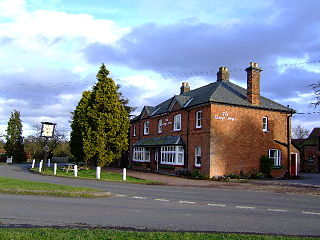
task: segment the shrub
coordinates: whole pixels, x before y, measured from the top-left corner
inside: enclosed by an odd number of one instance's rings
[[[186,177],[191,177],[192,175],[189,169],[183,169],[185,168],[176,170],[176,175]]]
[[[191,177],[195,179],[200,179],[198,180],[206,179],[206,176],[198,171],[197,169],[195,172],[194,170],[191,174]]]
[[[260,157],[260,169],[261,173],[265,174],[265,176],[270,176],[271,172],[271,171],[273,164],[272,160],[268,157],[268,156],[264,155]]]

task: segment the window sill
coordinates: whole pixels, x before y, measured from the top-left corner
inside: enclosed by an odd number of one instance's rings
[[[133,163],[148,163],[151,161],[149,160],[132,160]]]
[[[269,133],[269,130],[263,130],[264,133]]]
[[[282,169],[286,167],[283,166],[272,166],[272,169]]]
[[[195,129],[202,129],[202,126],[196,126]]]
[[[171,132],[177,132],[181,131],[181,129],[175,129]]]
[[[183,164],[176,164],[164,163],[160,163],[160,167],[165,167],[163,168],[170,167],[168,168],[173,167],[173,168],[176,167],[182,167],[185,165]]]
[[[200,169],[201,167],[201,165],[194,165],[194,168],[196,168]]]

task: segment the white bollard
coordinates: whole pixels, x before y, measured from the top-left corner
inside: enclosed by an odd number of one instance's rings
[[[54,175],[56,175],[57,169],[57,163],[54,163]]]
[[[96,169],[96,179],[100,179],[101,169],[102,168],[98,167]]]
[[[41,161],[40,160],[39,168],[39,172],[43,171],[42,170],[42,166],[43,162]]]
[[[78,166],[76,165],[74,165],[74,177],[77,177],[78,173]]]
[[[33,169],[35,166],[35,159],[32,160],[32,164],[31,168]]]
[[[51,159],[48,159],[48,167],[52,166],[51,165]]]
[[[126,168],[123,168],[123,181],[126,181]]]

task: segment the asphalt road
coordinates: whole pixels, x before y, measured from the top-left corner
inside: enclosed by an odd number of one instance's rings
[[[27,224],[34,226],[85,226],[120,227],[140,229],[150,229],[184,231],[206,231],[229,232],[262,233],[293,235],[315,235],[320,236],[320,196],[285,194],[205,188],[179,187],[131,184],[106,182],[91,180],[72,179],[43,176],[29,173],[18,166],[12,166],[0,165],[0,176],[4,176],[69,185],[84,186],[99,188],[114,193],[114,197],[99,199],[63,198],[23,195],[12,195],[0,194],[0,226],[10,226]]]

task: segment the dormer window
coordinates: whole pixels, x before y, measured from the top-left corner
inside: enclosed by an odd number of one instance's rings
[[[179,115],[175,115],[174,118],[174,123],[173,128],[174,126],[173,130],[176,131],[180,131],[181,129],[181,114],[177,114]]]
[[[149,121],[145,121],[147,122],[144,122],[144,135],[148,135],[149,133]]]
[[[263,127],[263,132],[268,132],[268,117],[263,117],[263,125],[262,123]]]

